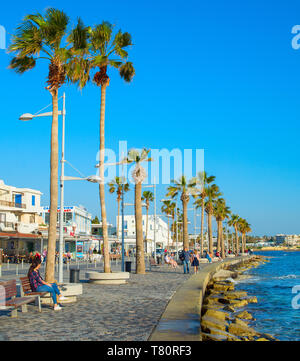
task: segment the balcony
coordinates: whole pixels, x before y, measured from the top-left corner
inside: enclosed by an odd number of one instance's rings
[[[2,200],[0,200],[0,206],[3,206],[15,208],[26,209],[26,205],[24,204],[18,203]]]
[[[0,222],[0,230],[4,232],[7,231],[16,231],[17,229],[17,224],[12,222]]]

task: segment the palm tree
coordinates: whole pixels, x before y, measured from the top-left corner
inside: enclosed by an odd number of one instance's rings
[[[219,253],[221,249],[221,254],[222,258],[225,258],[225,251],[223,235],[223,221],[230,216],[230,208],[226,206],[226,201],[222,198],[218,198],[215,203],[214,206],[214,214],[217,222],[218,228],[217,227],[218,232],[218,235],[217,250]]]
[[[245,229],[244,227],[245,235],[244,246],[246,249],[247,234],[248,233],[252,232],[251,226],[246,220],[245,225]]]
[[[168,235],[167,248],[169,251],[169,217],[171,216],[174,222],[175,209],[176,205],[176,204],[170,200],[163,200],[163,204],[165,204],[161,207],[161,211],[166,214],[166,215],[168,219]]]
[[[238,222],[240,217],[236,214],[232,214],[231,217],[232,218],[228,221],[228,225],[233,227],[235,231],[235,249],[234,251],[237,256],[239,253],[239,244],[238,227]]]
[[[111,194],[116,193],[117,195],[118,212],[117,223],[117,241],[119,238],[119,228],[120,208],[120,204],[123,192],[128,192],[129,190],[129,185],[126,181],[124,177],[120,177],[116,176],[112,181],[108,183],[109,189],[109,191]]]
[[[14,53],[14,56],[10,63],[10,68],[21,74],[34,68],[39,60],[42,59],[47,61],[49,70],[46,89],[50,92],[52,99],[52,116],[51,139],[50,174],[50,219],[48,235],[48,249],[46,269],[46,282],[54,282],[54,273],[56,238],[57,215],[58,195],[58,89],[65,83],[68,65],[72,53],[63,44],[69,22],[68,16],[62,11],[50,8],[46,10],[45,15],[38,14],[26,15],[18,27],[8,51]]]
[[[212,186],[207,186],[205,189],[206,196],[207,198],[205,204],[205,210],[207,214],[208,232],[209,249],[209,253],[213,253],[213,243],[212,222],[212,218],[214,211],[214,203],[216,199],[222,195],[219,190],[218,186],[214,184],[210,185]]]
[[[178,237],[178,241],[181,237],[181,234],[183,226],[183,213],[179,210],[181,209],[177,208],[177,222],[176,220],[175,222],[173,217],[173,223],[171,227],[171,231],[173,232],[173,244]],[[174,206],[174,208],[174,216],[175,216],[176,211]],[[178,236],[177,234],[178,232]]]
[[[195,180],[193,179],[188,182],[185,176],[184,175],[180,177],[178,181],[174,180],[172,180],[173,186],[169,186],[168,189],[167,197],[175,198],[180,192],[181,194],[181,199],[183,207],[183,248],[185,248],[189,249],[188,228],[187,208],[191,193],[192,194],[194,194],[193,191],[196,184]]]
[[[239,218],[238,225],[238,229],[241,234],[241,239],[242,253],[246,252],[245,251],[246,242],[245,241],[246,233],[247,233],[251,232],[251,228],[249,223],[244,219],[243,218]]]
[[[196,199],[194,203],[195,204],[197,209],[201,207],[201,222],[200,239],[201,257],[203,253],[204,236],[203,232],[204,228],[204,222],[205,200],[206,196],[207,196],[205,191],[206,187],[210,184],[215,180],[215,176],[207,176],[207,174],[204,170],[203,172],[199,172],[196,180],[197,184],[200,184],[201,186],[200,192],[196,194],[194,198]]]
[[[150,202],[153,202],[154,199],[153,192],[149,191],[144,191],[142,197],[142,201],[145,201],[146,203],[146,226],[145,239],[146,252],[147,254],[147,249],[148,231],[148,218],[149,212]]]
[[[128,53],[125,49],[132,45],[131,35],[127,32],[123,32],[120,30],[114,34],[114,26],[107,21],[93,27],[85,27],[80,18],[77,25],[70,35],[69,40],[76,55],[73,59],[72,64],[72,81],[77,83],[82,89],[90,79],[90,72],[94,70],[93,82],[101,88],[100,123],[100,146],[99,169],[99,175],[102,181],[99,185],[99,190],[103,231],[104,259],[104,272],[110,272],[110,265],[108,243],[107,221],[105,201],[104,167],[105,145],[105,119],[106,97],[106,91],[110,81],[108,74],[108,68],[111,67],[118,69],[120,75],[126,82],[130,82],[135,74],[135,71],[132,62],[127,62]]]
[[[144,148],[140,153],[138,150],[129,150],[126,160],[127,163],[135,163],[136,165],[132,172],[132,176],[134,180],[135,184],[135,208],[136,242],[136,274],[145,274],[145,270],[144,249],[143,240],[142,217],[142,184],[146,177],[146,173],[145,169],[141,165],[141,163],[147,161],[151,161],[151,158],[147,157],[150,151]]]

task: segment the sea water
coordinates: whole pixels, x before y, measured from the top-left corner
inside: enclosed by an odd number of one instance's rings
[[[300,251],[264,251],[253,253],[271,257],[269,262],[245,272],[251,277],[240,281],[236,284],[236,289],[245,290],[250,295],[257,296],[258,304],[252,303],[247,305],[247,311],[251,313],[256,320],[251,322],[251,326],[255,328],[258,332],[268,333],[280,340],[289,340],[300,341],[300,335]],[[295,293],[292,293],[293,286]]]

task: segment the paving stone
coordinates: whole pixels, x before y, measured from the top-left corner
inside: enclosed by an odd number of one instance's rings
[[[39,313],[37,307],[33,305],[28,305],[28,313],[18,312],[18,319],[9,318],[9,314],[0,314],[0,339],[9,340],[86,340],[117,341],[121,340],[134,341],[146,341],[157,323],[167,304],[178,288],[191,275],[184,275],[181,268],[172,272],[166,265],[157,270],[153,270],[145,275],[131,274],[128,284],[119,286],[113,285],[98,285],[83,283],[83,294],[78,296],[76,303],[63,305],[63,310],[54,312],[52,308],[42,305],[42,313]]]

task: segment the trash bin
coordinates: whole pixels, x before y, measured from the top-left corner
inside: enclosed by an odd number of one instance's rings
[[[125,264],[125,272],[131,272],[131,265],[132,261],[126,261]]]
[[[69,282],[72,283],[77,283],[81,282],[79,280],[79,275],[80,269],[72,268],[70,270],[70,277]]]

